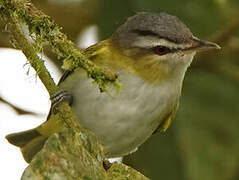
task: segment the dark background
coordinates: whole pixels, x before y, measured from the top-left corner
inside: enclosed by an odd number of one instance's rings
[[[164,133],[153,135],[137,152],[126,157],[124,161],[144,174],[154,180],[164,179],[191,180],[239,180],[239,134],[238,130],[239,124],[239,30],[239,0],[168,0],[164,1],[154,0],[122,0],[118,1],[110,0],[104,0],[60,1],[33,0],[34,4],[45,13],[52,17],[61,26],[70,39],[75,42],[82,30],[90,25],[96,24],[99,29],[99,40],[109,37],[116,28],[128,17],[140,11],[161,12],[163,11],[177,16],[191,29],[194,35],[202,39],[209,40],[217,43],[222,47],[222,51],[212,51],[197,55],[190,69],[186,75],[179,110],[168,131]],[[9,37],[2,33],[0,35],[0,47],[11,47],[8,41]],[[55,56],[46,48],[44,53],[55,62]],[[1,23],[0,28],[4,28]]]

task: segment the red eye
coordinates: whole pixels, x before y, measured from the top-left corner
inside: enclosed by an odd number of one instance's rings
[[[164,46],[157,46],[153,48],[154,52],[159,55],[161,56],[162,55],[166,55],[164,54],[170,53],[170,49]]]

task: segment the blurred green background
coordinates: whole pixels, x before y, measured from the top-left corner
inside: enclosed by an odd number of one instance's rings
[[[99,29],[98,35],[100,40],[104,39],[110,36],[115,29],[129,16],[141,11],[160,12],[164,11],[177,16],[191,29],[195,36],[218,43],[222,47],[222,51],[212,51],[195,56],[195,60],[186,76],[179,110],[169,129],[166,133],[158,134],[153,135],[137,152],[126,157],[123,161],[135,168],[153,180],[169,179],[186,180],[239,180],[239,174],[239,71],[239,0],[169,0],[165,1],[153,0],[122,0],[118,1],[108,0],[83,0],[79,1],[75,0],[54,0],[32,0],[37,7],[50,16],[61,26],[70,39],[76,42],[77,38],[82,31],[90,25],[97,25]],[[1,34],[0,47],[11,47],[8,41],[8,37]],[[54,55],[46,47],[45,52],[54,62],[55,58]]]

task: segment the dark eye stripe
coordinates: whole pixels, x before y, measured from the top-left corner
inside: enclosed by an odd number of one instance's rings
[[[142,36],[154,36],[158,37],[158,35],[152,31],[148,30],[142,30],[134,29],[136,30],[132,30],[132,32]]]
[[[150,30],[143,30],[135,29],[130,32],[135,33],[141,36],[155,36],[159,38],[160,38],[162,37],[158,37],[160,36],[154,32]],[[169,50],[170,51],[166,53],[170,53],[178,51],[183,50],[182,48],[168,48]],[[156,47],[151,48],[153,49]]]
[[[181,48],[171,48],[171,52],[174,52],[182,50]]]
[[[162,55],[176,52],[177,51],[184,50],[181,48],[170,48],[162,46],[161,47],[167,48],[164,50],[167,52],[163,53],[162,54]],[[156,51],[158,51],[158,47],[160,47],[160,46],[156,46],[151,49],[155,52]]]

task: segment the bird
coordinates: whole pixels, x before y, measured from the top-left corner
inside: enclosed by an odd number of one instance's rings
[[[100,67],[104,68],[108,68],[117,73],[119,83],[121,84],[119,89],[113,87],[109,85],[107,92],[102,92],[93,84],[91,79],[87,77],[85,71],[80,68],[65,72],[57,85],[65,91],[56,95],[56,99],[63,97],[70,99],[73,112],[82,126],[95,134],[103,145],[106,158],[122,157],[134,152],[153,134],[157,132],[166,131],[175,115],[181,94],[184,76],[194,57],[197,52],[212,49],[220,49],[220,46],[215,43],[202,40],[194,36],[190,30],[178,17],[162,12],[158,13],[146,12],[139,12],[129,18],[121,25],[116,30],[109,38],[101,41],[83,50],[82,53],[90,60]],[[49,135],[45,135],[41,125],[36,128],[21,132],[11,134],[6,137],[9,142],[21,148],[24,157],[27,162],[30,162],[36,153],[41,149]],[[44,128],[54,129],[54,121]],[[50,111],[49,116],[53,113]]]

